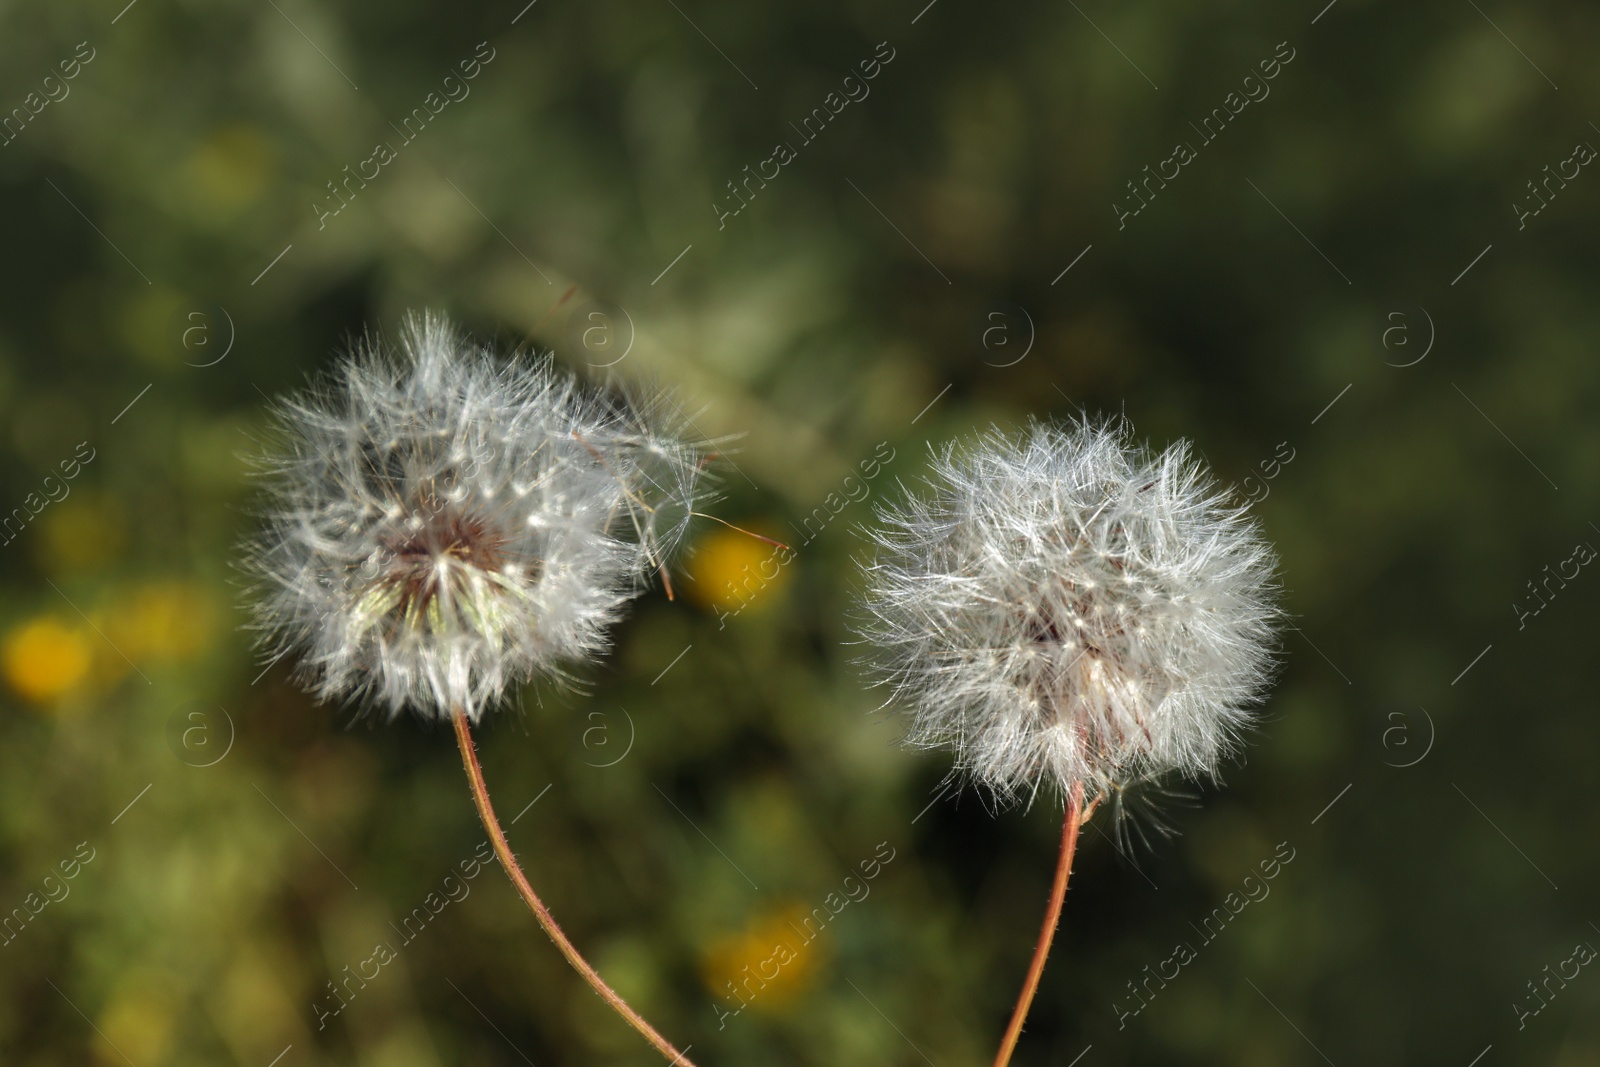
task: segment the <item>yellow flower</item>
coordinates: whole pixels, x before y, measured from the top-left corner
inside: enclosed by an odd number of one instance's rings
[[[217,130],[198,146],[185,162],[183,170],[190,186],[216,214],[229,214],[255,201],[265,189],[275,169],[275,155],[271,143],[256,129],[246,126],[231,126]]]
[[[91,666],[91,648],[84,632],[51,616],[40,616],[10,630],[0,645],[0,667],[9,685],[24,698],[36,703],[53,702],[74,689],[84,680]]]
[[[38,550],[45,565],[55,572],[77,572],[98,568],[115,559],[124,545],[126,525],[124,510],[116,498],[79,488],[71,497],[44,513],[40,520],[42,532]]]
[[[105,1067],[115,1067],[126,1062],[142,1064],[158,1064],[166,1061],[172,1049],[174,1030],[181,1003],[175,980],[163,972],[137,971],[123,980],[102,1009],[98,1028],[107,1041],[92,1043],[96,1060]]]
[[[144,586],[111,609],[108,628],[116,643],[135,662],[188,659],[201,651],[210,643],[217,626],[217,612],[213,600],[204,588],[196,584],[178,581],[167,581]]]
[[[787,562],[792,559],[792,552],[733,529],[720,528],[710,532],[698,541],[688,563],[687,593],[692,600],[708,609],[739,612],[745,608],[772,602],[774,595],[788,580]]]
[[[738,1010],[747,1005],[762,1011],[782,1010],[809,988],[819,961],[819,946],[809,939],[803,921],[809,914],[803,906],[791,904],[756,917],[743,931],[715,941],[704,957],[702,974],[709,990]],[[814,939],[818,933],[813,929],[809,936]]]

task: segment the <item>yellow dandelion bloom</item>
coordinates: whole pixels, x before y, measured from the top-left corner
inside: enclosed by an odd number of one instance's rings
[[[703,959],[702,976],[710,991],[740,1011],[745,1005],[763,1011],[782,1011],[810,987],[819,963],[820,947],[809,938],[802,922],[809,912],[797,903],[758,915],[744,930],[714,942]]]
[[[123,1063],[156,1064],[165,1062],[171,1053],[177,1016],[181,1003],[173,980],[162,972],[136,972],[122,982],[102,1010],[98,1028],[107,1040],[91,1042],[96,1061],[106,1067],[118,1067]]]
[[[78,687],[86,677],[92,664],[91,646],[83,631],[51,616],[42,616],[25,622],[9,631],[0,644],[0,668],[7,682],[18,694],[35,703],[50,703]]]
[[[46,512],[40,519],[42,536],[38,543],[41,559],[52,571],[75,572],[101,567],[115,559],[125,544],[126,520],[124,510],[119,502],[109,495],[78,489],[71,497]]]
[[[114,606],[108,613],[108,629],[114,640],[136,663],[190,659],[207,647],[216,631],[218,613],[213,597],[202,586],[180,581],[165,581],[144,586]]]
[[[739,611],[772,603],[775,595],[789,580],[787,564],[792,560],[793,552],[732,529],[720,528],[709,532],[697,542],[688,562],[687,595],[702,607],[722,611]]]
[[[214,212],[230,213],[257,200],[266,188],[275,169],[275,154],[272,144],[260,131],[248,126],[229,126],[216,131],[200,144],[184,163],[182,171],[190,186]]]

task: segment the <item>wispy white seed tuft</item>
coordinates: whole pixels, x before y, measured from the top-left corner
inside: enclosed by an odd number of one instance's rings
[[[608,627],[674,548],[703,487],[704,451],[684,441],[662,415],[670,400],[647,404],[609,399],[554,368],[547,356],[502,358],[466,338],[440,316],[407,317],[398,351],[369,338],[308,394],[278,404],[273,439],[257,459],[268,490],[261,529],[245,546],[244,567],[253,580],[254,625],[270,658],[299,653],[298,678],[321,700],[356,698],[396,714],[405,708],[443,719],[457,706],[476,720],[510,686],[538,677],[569,680],[568,668],[605,650]]]
[[[1059,427],[1036,424],[1018,438],[993,429],[968,447],[947,446],[935,455],[927,492],[879,509],[860,632],[879,652],[870,662],[910,715],[908,744],[954,749],[956,768],[1006,800],[1029,796],[1051,783],[1065,795],[1081,784],[1086,800],[1105,799],[1126,784],[1175,772],[1193,778],[1211,775],[1239,740],[1270,677],[1278,617],[1275,556],[1253,520],[1231,503],[1182,441],[1157,454],[1133,443],[1126,425],[1085,420]]]

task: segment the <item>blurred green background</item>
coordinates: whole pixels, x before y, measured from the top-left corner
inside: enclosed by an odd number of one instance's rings
[[[298,387],[366,328],[393,333],[405,308],[445,309],[479,334],[541,346],[581,373],[676,386],[706,435],[739,434],[717,513],[796,544],[798,559],[769,584],[747,581],[768,549],[705,523],[678,574],[679,598],[643,597],[584,694],[529,690],[479,734],[488,780],[533,881],[603,974],[700,1064],[987,1064],[1025,971],[1055,858],[1053,804],[996,812],[971,791],[940,793],[946,757],[900,751],[897,725],[857,670],[845,620],[871,503],[923,472],[928,446],[996,422],[1122,411],[1154,443],[1190,437],[1224,483],[1238,483],[1278,546],[1296,630],[1248,758],[1167,818],[1181,833],[1121,858],[1100,818],[1087,830],[1057,944],[1016,1064],[1600,1064],[1600,974],[1551,981],[1581,941],[1600,946],[1594,615],[1600,577],[1551,578],[1581,543],[1600,544],[1596,210],[1600,187],[1573,150],[1599,141],[1593,4],[1168,2],[738,4],[717,0],[465,5],[99,1],[1,6],[0,509],[0,918],[0,1064],[390,1066],[660,1063],[567,969],[493,866],[435,905],[482,840],[449,731],[316,706],[248,651],[231,564],[251,498],[240,455],[272,396]],[[726,988],[879,849],[893,861],[736,1017]],[[430,922],[320,1030],[319,997],[421,907]],[[1208,944],[1197,929],[1283,842],[1295,858]],[[1142,184],[1184,141],[1197,152],[1167,184]],[[1170,983],[1148,980],[1182,941],[1199,951]],[[742,183],[783,141],[794,154],[766,184]],[[1196,129],[1218,107],[1238,111],[1212,143]],[[1288,52],[1264,99],[1248,75]]]

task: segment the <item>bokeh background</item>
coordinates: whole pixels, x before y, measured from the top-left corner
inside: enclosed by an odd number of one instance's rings
[[[997,811],[970,790],[941,790],[947,759],[904,751],[847,645],[860,522],[924,470],[929,444],[1031,419],[1120,412],[1156,444],[1186,436],[1253,508],[1280,549],[1290,612],[1283,671],[1245,760],[1165,816],[1178,833],[1120,855],[1102,818],[1086,832],[1060,935],[1017,1064],[1585,1065],[1600,1062],[1600,975],[1576,960],[1600,940],[1593,577],[1577,546],[1600,544],[1596,217],[1600,185],[1576,145],[1600,145],[1595,7],[1572,0],[1185,4],[1154,0],[976,5],[958,0],[752,5],[715,0],[516,0],[479,4],[76,0],[0,7],[0,512],[0,1038],[6,1066],[614,1064],[660,1062],[568,970],[492,865],[440,898],[482,840],[449,731],[316,706],[249,651],[231,567],[252,496],[241,459],[271,397],[296,388],[366,329],[393,334],[406,308],[436,307],[504,345],[535,344],[586,376],[676,386],[706,436],[736,434],[717,513],[797,546],[776,579],[752,579],[770,549],[705,523],[678,572],[679,599],[645,595],[582,693],[528,690],[480,736],[488,779],[535,884],[604,974],[700,1064],[980,1064],[991,1057],[1029,958],[1054,860],[1059,807]],[[874,855],[894,858],[737,1016],[727,988]],[[421,907],[429,921],[342,1011],[318,1023],[328,990]],[[1273,56],[1293,56],[1210,144],[1194,129]],[[1294,857],[1210,942],[1196,929],[1277,852]],[[730,189],[783,141],[795,157],[737,201]],[[1197,150],[1175,179],[1132,191],[1182,140]],[[856,94],[808,142],[795,127],[844,91]],[[1198,951],[1171,982],[1150,981],[1181,941]]]

